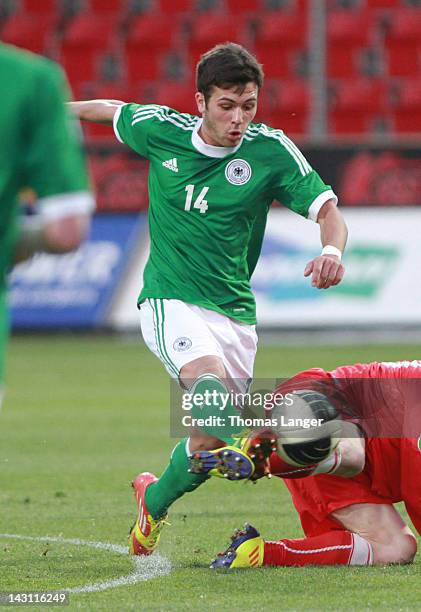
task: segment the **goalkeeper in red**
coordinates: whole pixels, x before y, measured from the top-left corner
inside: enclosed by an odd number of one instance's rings
[[[342,439],[333,456],[319,464],[300,470],[286,463],[275,452],[269,457],[270,472],[284,479],[300,519],[306,538],[293,540],[264,541],[256,529],[248,524],[243,531],[237,531],[229,548],[213,562],[212,567],[234,568],[239,567],[324,565],[364,565],[412,562],[417,550],[417,539],[393,504],[403,502],[416,530],[421,534],[421,414],[419,407],[421,384],[421,361],[408,362],[359,364],[341,367],[331,372],[315,369],[297,375],[287,384],[295,387],[329,385],[328,397],[339,392],[349,414],[348,427],[358,427],[360,434],[353,438]]]
[[[326,289],[341,282],[344,270],[340,259],[346,240],[346,226],[336,206],[337,199],[330,186],[325,184],[296,146],[283,132],[253,121],[263,80],[262,68],[254,57],[239,45],[228,43],[215,47],[202,57],[197,67],[197,106],[200,117],[181,113],[164,106],[132,104],[109,100],[73,103],[73,111],[81,119],[113,124],[117,139],[150,160],[149,181],[149,224],[151,244],[149,258],[145,268],[143,288],[138,299],[142,331],[145,342],[171,375],[194,396],[214,393],[221,397],[229,391],[245,392],[252,377],[257,344],[255,300],[251,290],[250,279],[259,257],[268,211],[274,198],[294,212],[320,225],[322,253],[307,264],[304,273],[318,289]],[[155,547],[169,506],[186,492],[193,491],[207,479],[206,475],[188,471],[189,457],[195,450],[212,450],[233,442],[234,427],[193,428],[189,438],[179,442],[174,449],[168,466],[159,479],[148,473],[139,475],[133,483],[140,513],[130,536],[130,549],[135,554],[150,554]],[[203,418],[220,416],[220,405],[206,406],[193,405],[192,415]],[[224,409],[226,421],[238,412],[229,403]]]

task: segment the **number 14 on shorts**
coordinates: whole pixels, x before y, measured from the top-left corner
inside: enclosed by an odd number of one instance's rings
[[[204,186],[196,198],[193,204],[193,208],[199,209],[200,213],[204,214],[208,209],[208,204],[205,198],[210,187]],[[184,210],[186,211],[190,211],[196,185],[187,185],[184,190],[187,192]]]

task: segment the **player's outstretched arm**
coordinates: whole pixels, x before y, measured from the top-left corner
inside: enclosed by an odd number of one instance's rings
[[[126,103],[118,100],[90,100],[88,101],[83,101],[69,102],[67,106],[72,114],[81,120],[94,122],[108,125],[112,125],[115,112],[122,105]]]
[[[341,214],[333,200],[328,200],[321,208],[318,215],[317,221],[320,227],[321,239],[323,247],[322,254],[308,263],[304,272],[304,276],[311,276],[312,285],[320,289],[325,289],[338,284],[342,280],[344,273],[344,268],[341,262],[341,255],[345,247],[347,239],[347,227]]]

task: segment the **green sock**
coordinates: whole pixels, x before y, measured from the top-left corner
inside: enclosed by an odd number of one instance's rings
[[[204,374],[196,380],[190,389],[192,407],[191,410],[191,416],[195,419],[207,419],[207,424],[199,428],[212,436],[223,440],[227,444],[233,444],[233,438],[234,434],[239,433],[243,428],[238,421],[240,415],[237,409],[231,404],[229,391],[220,378],[211,374]]]
[[[201,427],[207,434],[221,439],[227,444],[234,444],[233,434],[238,433],[242,428],[235,421],[231,422],[229,416],[238,417],[238,412],[227,399],[228,391],[220,378],[210,374],[205,374],[197,379],[189,391],[192,396],[192,405],[191,414],[193,418],[210,418],[211,424]],[[158,481],[148,486],[145,495],[145,500],[149,511],[154,519],[164,516],[171,504],[186,493],[194,490],[210,477],[204,474],[194,474],[188,472],[188,459],[186,451],[186,438],[175,446],[168,465]],[[202,402],[198,396],[208,397],[208,402]],[[218,424],[217,417],[222,419]]]
[[[194,474],[188,472],[188,459],[186,451],[186,439],[179,442],[174,448],[168,465],[158,481],[148,486],[145,493],[145,499],[147,507],[152,517],[156,519],[165,515],[170,505],[185,493],[193,491],[210,477],[205,474]]]

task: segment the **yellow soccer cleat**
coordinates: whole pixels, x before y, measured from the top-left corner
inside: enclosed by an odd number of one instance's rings
[[[239,480],[244,479],[255,480],[269,474],[269,466],[268,459],[271,453],[276,450],[276,439],[260,436],[237,438],[235,445],[230,445],[213,450],[201,451],[194,452],[189,459],[189,471],[193,473],[202,473],[225,478],[229,480]]]
[[[264,541],[257,530],[253,526],[246,524],[244,530],[237,530],[232,537],[232,541],[229,547],[214,560],[209,567],[212,569],[228,569],[243,568],[260,567],[263,565],[264,551]]]
[[[129,535],[129,552],[133,555],[151,555],[158,543],[160,538],[160,533],[164,525],[167,524],[166,520],[166,516],[155,520],[149,513],[144,500],[146,488],[158,479],[151,473],[146,472],[138,475],[132,483],[138,507],[138,515]]]
[[[194,473],[201,473],[233,480],[248,479],[252,477],[255,467],[253,462],[246,452],[233,446],[227,446],[215,450],[203,451],[197,451],[193,453],[189,459],[189,472]]]

